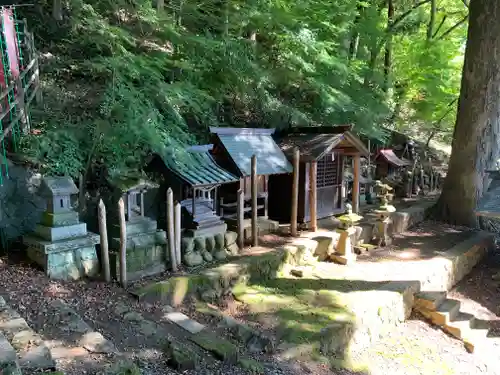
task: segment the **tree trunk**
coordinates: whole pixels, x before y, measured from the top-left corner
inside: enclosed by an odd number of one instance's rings
[[[62,14],[62,0],[53,0],[53,5],[52,14],[54,19],[58,21],[61,21],[63,17]]]
[[[431,3],[430,17],[427,29],[427,41],[429,42],[432,40],[434,32],[434,27],[436,16],[437,8],[436,4],[436,0],[432,0]]]
[[[471,2],[468,33],[457,119],[454,134],[448,173],[444,183],[442,194],[437,204],[435,214],[440,218],[450,223],[477,227],[478,223],[474,211],[478,199],[490,184],[484,170],[495,167],[495,163],[500,155],[499,145],[500,139],[500,21],[500,0],[476,0]]]
[[[387,38],[385,50],[384,63],[384,85],[383,90],[387,93],[390,87],[390,79],[392,64],[392,33],[390,33]],[[387,30],[391,27],[394,17],[394,9],[393,0],[387,0],[388,12]]]

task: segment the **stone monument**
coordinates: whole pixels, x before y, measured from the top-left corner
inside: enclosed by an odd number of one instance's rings
[[[78,194],[78,190],[73,181],[70,177],[44,177],[40,186],[39,194],[47,200],[47,207],[42,216],[41,222],[36,227],[34,233],[23,238],[23,243],[28,246],[27,253],[30,259],[42,266],[49,277],[55,279],[78,279],[85,276],[93,276],[99,273],[99,265],[95,245],[100,242],[99,235],[87,231],[86,224],[80,222],[78,213],[71,207],[71,196]]]
[[[340,235],[335,253],[331,254],[331,258],[334,262],[346,265],[353,263],[356,259],[356,255],[353,250],[353,245],[352,240],[356,233],[356,228],[354,227],[363,217],[352,212],[352,207],[350,204],[346,204],[347,213],[338,218],[342,225],[337,231]]]
[[[388,203],[390,194],[389,192],[393,190],[392,187],[386,184],[382,184],[380,181],[376,181],[376,185],[379,191],[379,196],[381,203],[378,209],[373,210],[377,217],[374,227],[373,236],[373,243],[379,247],[384,246],[389,246],[392,242],[392,238],[389,233],[389,226],[392,222],[391,218],[391,214],[396,211],[396,208]]]
[[[140,180],[127,186],[123,184],[115,189],[115,194],[107,201],[107,210],[108,233],[110,248],[110,264],[112,276],[119,280],[120,276],[119,270],[120,228],[118,218],[118,200],[122,197],[125,204],[125,213],[127,242],[126,259],[128,280],[136,280],[149,275],[160,273],[166,270],[166,261],[167,245],[166,232],[158,228],[157,221],[145,216],[144,193],[148,190],[159,186],[146,180]]]

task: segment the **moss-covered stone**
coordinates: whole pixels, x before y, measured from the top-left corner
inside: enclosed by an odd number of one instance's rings
[[[181,245],[182,253],[185,254],[189,253],[194,251],[195,246],[195,242],[193,237],[183,237],[181,240]]]
[[[252,359],[244,358],[242,358],[238,360],[238,365],[243,369],[253,374],[259,375],[265,373],[265,370],[263,365],[257,361]]]
[[[235,256],[239,254],[239,247],[235,242],[234,244],[228,245],[226,247],[226,252],[231,255]]]
[[[191,348],[187,345],[169,340],[165,344],[163,350],[164,355],[167,359],[167,362],[169,366],[178,371],[195,370],[198,368],[200,362],[200,358],[198,354]]]
[[[5,375],[22,375],[22,373],[20,369],[16,363],[14,362],[2,362],[2,359],[0,359],[0,374]]]
[[[206,242],[206,250],[211,253],[213,254],[213,253],[216,249],[216,241],[214,237],[212,236],[207,236],[205,240]]]
[[[211,253],[207,251],[204,251],[202,254],[203,259],[207,262],[211,262],[213,261],[213,257]]]
[[[201,265],[204,261],[203,257],[200,253],[196,252],[188,252],[190,253],[185,253],[183,256],[183,261],[186,266],[191,267],[195,267]]]
[[[236,244],[237,238],[237,233],[233,231],[227,231],[224,235],[225,242],[225,246],[227,247],[231,245]]]
[[[190,339],[204,349],[210,352],[217,358],[227,363],[236,364],[238,360],[238,352],[237,348],[234,344],[227,340],[218,337],[214,334],[209,332],[201,332]]]
[[[225,240],[224,235],[223,233],[219,233],[214,236],[216,250],[220,250],[224,249],[225,245]]]
[[[222,260],[226,259],[228,255],[227,254],[224,250],[218,250],[214,252],[213,257],[217,260]]]
[[[205,238],[201,237],[198,237],[194,239],[194,250],[201,253],[205,251],[206,251],[206,243]]]

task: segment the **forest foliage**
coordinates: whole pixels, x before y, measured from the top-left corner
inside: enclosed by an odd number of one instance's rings
[[[62,17],[58,21],[53,18],[52,0],[40,0],[36,5],[18,8],[35,35],[41,55],[44,101],[42,107],[32,109],[33,124],[41,131],[21,139],[24,152],[43,163],[47,173],[76,175],[86,171],[96,163],[105,161],[111,172],[119,174],[139,169],[148,153],[165,147],[180,151],[184,145],[206,141],[208,126],[288,127],[353,123],[357,132],[383,138],[382,126],[419,133],[425,137],[451,137],[459,92],[468,10],[465,0],[335,0],[307,0],[299,2],[284,0],[177,0],[152,2],[148,0],[62,0]]]

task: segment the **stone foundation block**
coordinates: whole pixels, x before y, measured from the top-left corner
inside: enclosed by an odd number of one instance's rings
[[[71,211],[62,213],[50,213],[45,211],[42,216],[41,224],[47,227],[54,227],[71,226],[79,224],[79,216],[78,212]]]
[[[87,233],[87,228],[86,223],[80,223],[74,225],[58,227],[50,227],[42,225],[37,225],[35,229],[35,234],[46,240],[51,242],[85,236]]]

